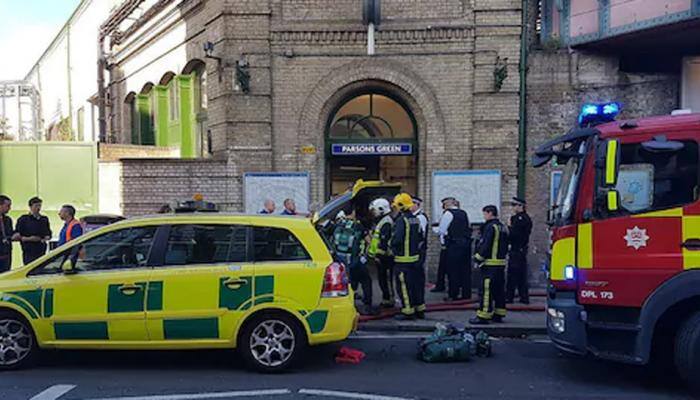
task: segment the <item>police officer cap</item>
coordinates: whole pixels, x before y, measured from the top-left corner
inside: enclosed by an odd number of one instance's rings
[[[422,204],[423,202],[424,201],[420,198],[416,196],[413,196],[412,199],[415,202],[413,203],[417,202]]]
[[[441,203],[443,203],[447,201],[456,201],[456,198],[454,197],[446,197],[441,200]]]
[[[527,204],[526,200],[523,199],[518,197],[513,197],[512,200],[512,204],[521,205],[525,205]]]

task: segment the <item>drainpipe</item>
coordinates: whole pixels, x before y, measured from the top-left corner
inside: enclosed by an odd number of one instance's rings
[[[104,51],[104,37],[101,33],[98,42],[97,84],[98,90],[98,115],[99,137],[99,143],[106,143],[107,134],[106,133],[107,128],[106,123],[106,91],[104,83],[104,71],[106,67],[106,57]]]
[[[519,73],[520,77],[519,94],[519,131],[518,154],[518,171],[517,176],[518,182],[517,193],[519,197],[524,198],[526,193],[527,140],[526,125],[526,120],[527,116],[526,109],[526,91],[527,87],[526,83],[527,71],[528,49],[528,0],[522,0],[522,27],[520,49],[520,58]]]

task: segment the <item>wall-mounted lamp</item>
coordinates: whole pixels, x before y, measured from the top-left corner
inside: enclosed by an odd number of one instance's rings
[[[243,59],[236,61],[236,71],[235,75],[236,81],[236,90],[241,90],[245,94],[250,93],[250,73],[248,60]]]
[[[217,61],[217,65],[218,77],[220,83],[222,80],[222,58],[220,57],[213,56],[215,44],[209,41],[205,41],[203,45],[203,49],[206,57],[207,58],[213,59]]]

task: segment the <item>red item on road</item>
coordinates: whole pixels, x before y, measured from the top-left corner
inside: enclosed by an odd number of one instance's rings
[[[358,364],[366,357],[365,353],[359,350],[350,348],[346,346],[344,346],[339,349],[335,359],[336,363],[343,364]]]

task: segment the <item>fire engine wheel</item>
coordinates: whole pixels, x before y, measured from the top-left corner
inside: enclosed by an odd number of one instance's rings
[[[9,370],[20,369],[31,365],[34,361],[38,352],[38,348],[35,337],[31,327],[27,321],[19,315],[12,312],[0,311],[0,370]]]
[[[307,341],[304,329],[296,319],[284,313],[278,312],[266,312],[255,316],[244,324],[238,342],[239,352],[247,366],[260,372],[271,373],[282,372],[294,364],[300,357],[306,346]]]
[[[674,355],[676,366],[680,375],[695,393],[700,393],[700,383],[697,379],[700,374],[700,312],[696,312],[689,317],[681,326],[676,336]]]

